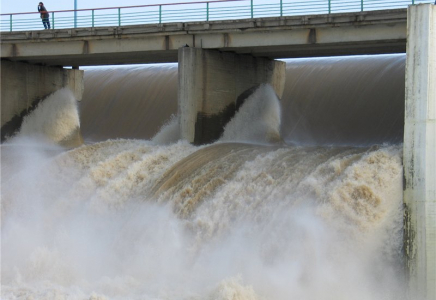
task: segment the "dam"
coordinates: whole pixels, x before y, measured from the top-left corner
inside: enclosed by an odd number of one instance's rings
[[[84,69],[83,98],[78,103],[70,88],[61,89],[49,96],[24,117],[18,133],[2,144],[2,298],[151,299],[433,299],[432,234],[434,226],[431,212],[433,185],[434,97],[431,51],[435,32],[421,24],[408,32],[413,36],[427,34],[430,46],[409,38],[407,54],[377,55],[284,59],[285,79],[281,96],[271,84],[257,84],[236,103],[234,113],[215,141],[196,146],[181,137],[179,98],[180,88],[179,67],[175,64],[96,68]],[[424,23],[433,17],[421,10],[416,16]],[[71,76],[66,85],[78,86]],[[428,102],[419,102],[416,95],[424,97]],[[69,140],[82,145],[62,143]]]

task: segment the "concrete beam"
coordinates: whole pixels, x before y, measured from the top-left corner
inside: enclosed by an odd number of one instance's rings
[[[217,140],[223,132],[223,128],[234,115],[236,111],[241,104],[244,97],[249,94],[252,89],[263,83],[270,83],[280,99],[283,93],[285,80],[285,62],[272,60],[264,58],[258,58],[248,55],[240,55],[228,52],[221,52],[214,50],[206,50],[199,48],[184,47],[179,49],[179,87],[178,94],[181,138],[195,144],[206,144]]]
[[[8,136],[12,136],[20,128],[24,117],[30,113],[40,102],[49,95],[62,88],[67,87],[72,91],[77,100],[81,100],[84,88],[83,75],[83,71],[79,70],[71,70],[58,67],[53,67],[33,65],[19,62],[14,62],[3,60],[1,62],[1,141],[3,142]]]
[[[404,201],[406,207],[405,218],[405,245],[410,277],[410,299],[417,299],[436,300],[436,6],[428,4],[410,5],[408,12],[408,35],[406,69],[406,93],[404,147],[403,159],[405,180]]]

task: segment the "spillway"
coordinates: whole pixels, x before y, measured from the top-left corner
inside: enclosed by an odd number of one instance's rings
[[[278,99],[267,86],[262,86],[245,101],[218,141],[210,145],[194,146],[177,139],[177,68],[174,64],[86,70],[85,94],[77,109],[85,145],[71,149],[63,148],[29,130],[2,145],[2,299],[240,299],[259,300],[263,299],[342,300],[405,299],[404,257],[402,252],[403,216],[402,142],[404,111],[404,55],[287,60],[287,80],[283,99]],[[28,127],[35,128],[41,117],[36,111]],[[76,126],[66,121],[56,126]],[[272,142],[271,134],[281,137]],[[58,97],[69,97],[62,92]]]

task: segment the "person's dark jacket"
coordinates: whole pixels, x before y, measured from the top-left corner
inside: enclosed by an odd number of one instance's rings
[[[41,18],[43,19],[47,19],[49,18],[49,14],[46,9],[44,5],[40,6],[38,4],[38,11],[41,12]]]

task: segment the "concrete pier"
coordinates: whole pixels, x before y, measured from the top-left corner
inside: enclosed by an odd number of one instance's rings
[[[179,87],[178,94],[181,138],[195,144],[206,144],[217,140],[221,135],[226,124],[233,116],[243,100],[254,88],[263,83],[269,83],[274,89],[280,99],[283,93],[285,80],[285,62],[262,58],[257,58],[250,55],[240,55],[228,52],[220,52],[216,50],[206,50],[199,48],[181,47],[179,51]]]
[[[406,207],[404,228],[405,236],[405,248],[408,261],[410,280],[410,299],[436,300],[436,6],[428,4],[410,5],[408,12],[408,26],[406,76],[405,132],[404,137],[404,155],[403,159],[405,180],[404,195],[404,202]]]
[[[24,117],[28,114],[46,97],[56,91],[67,86],[72,92],[77,100],[81,100],[84,88],[83,75],[83,71],[77,70],[65,69],[61,67],[54,67],[35,65],[19,62],[13,62],[2,59],[1,64],[1,139],[2,143],[8,136],[12,136],[20,128]]]

